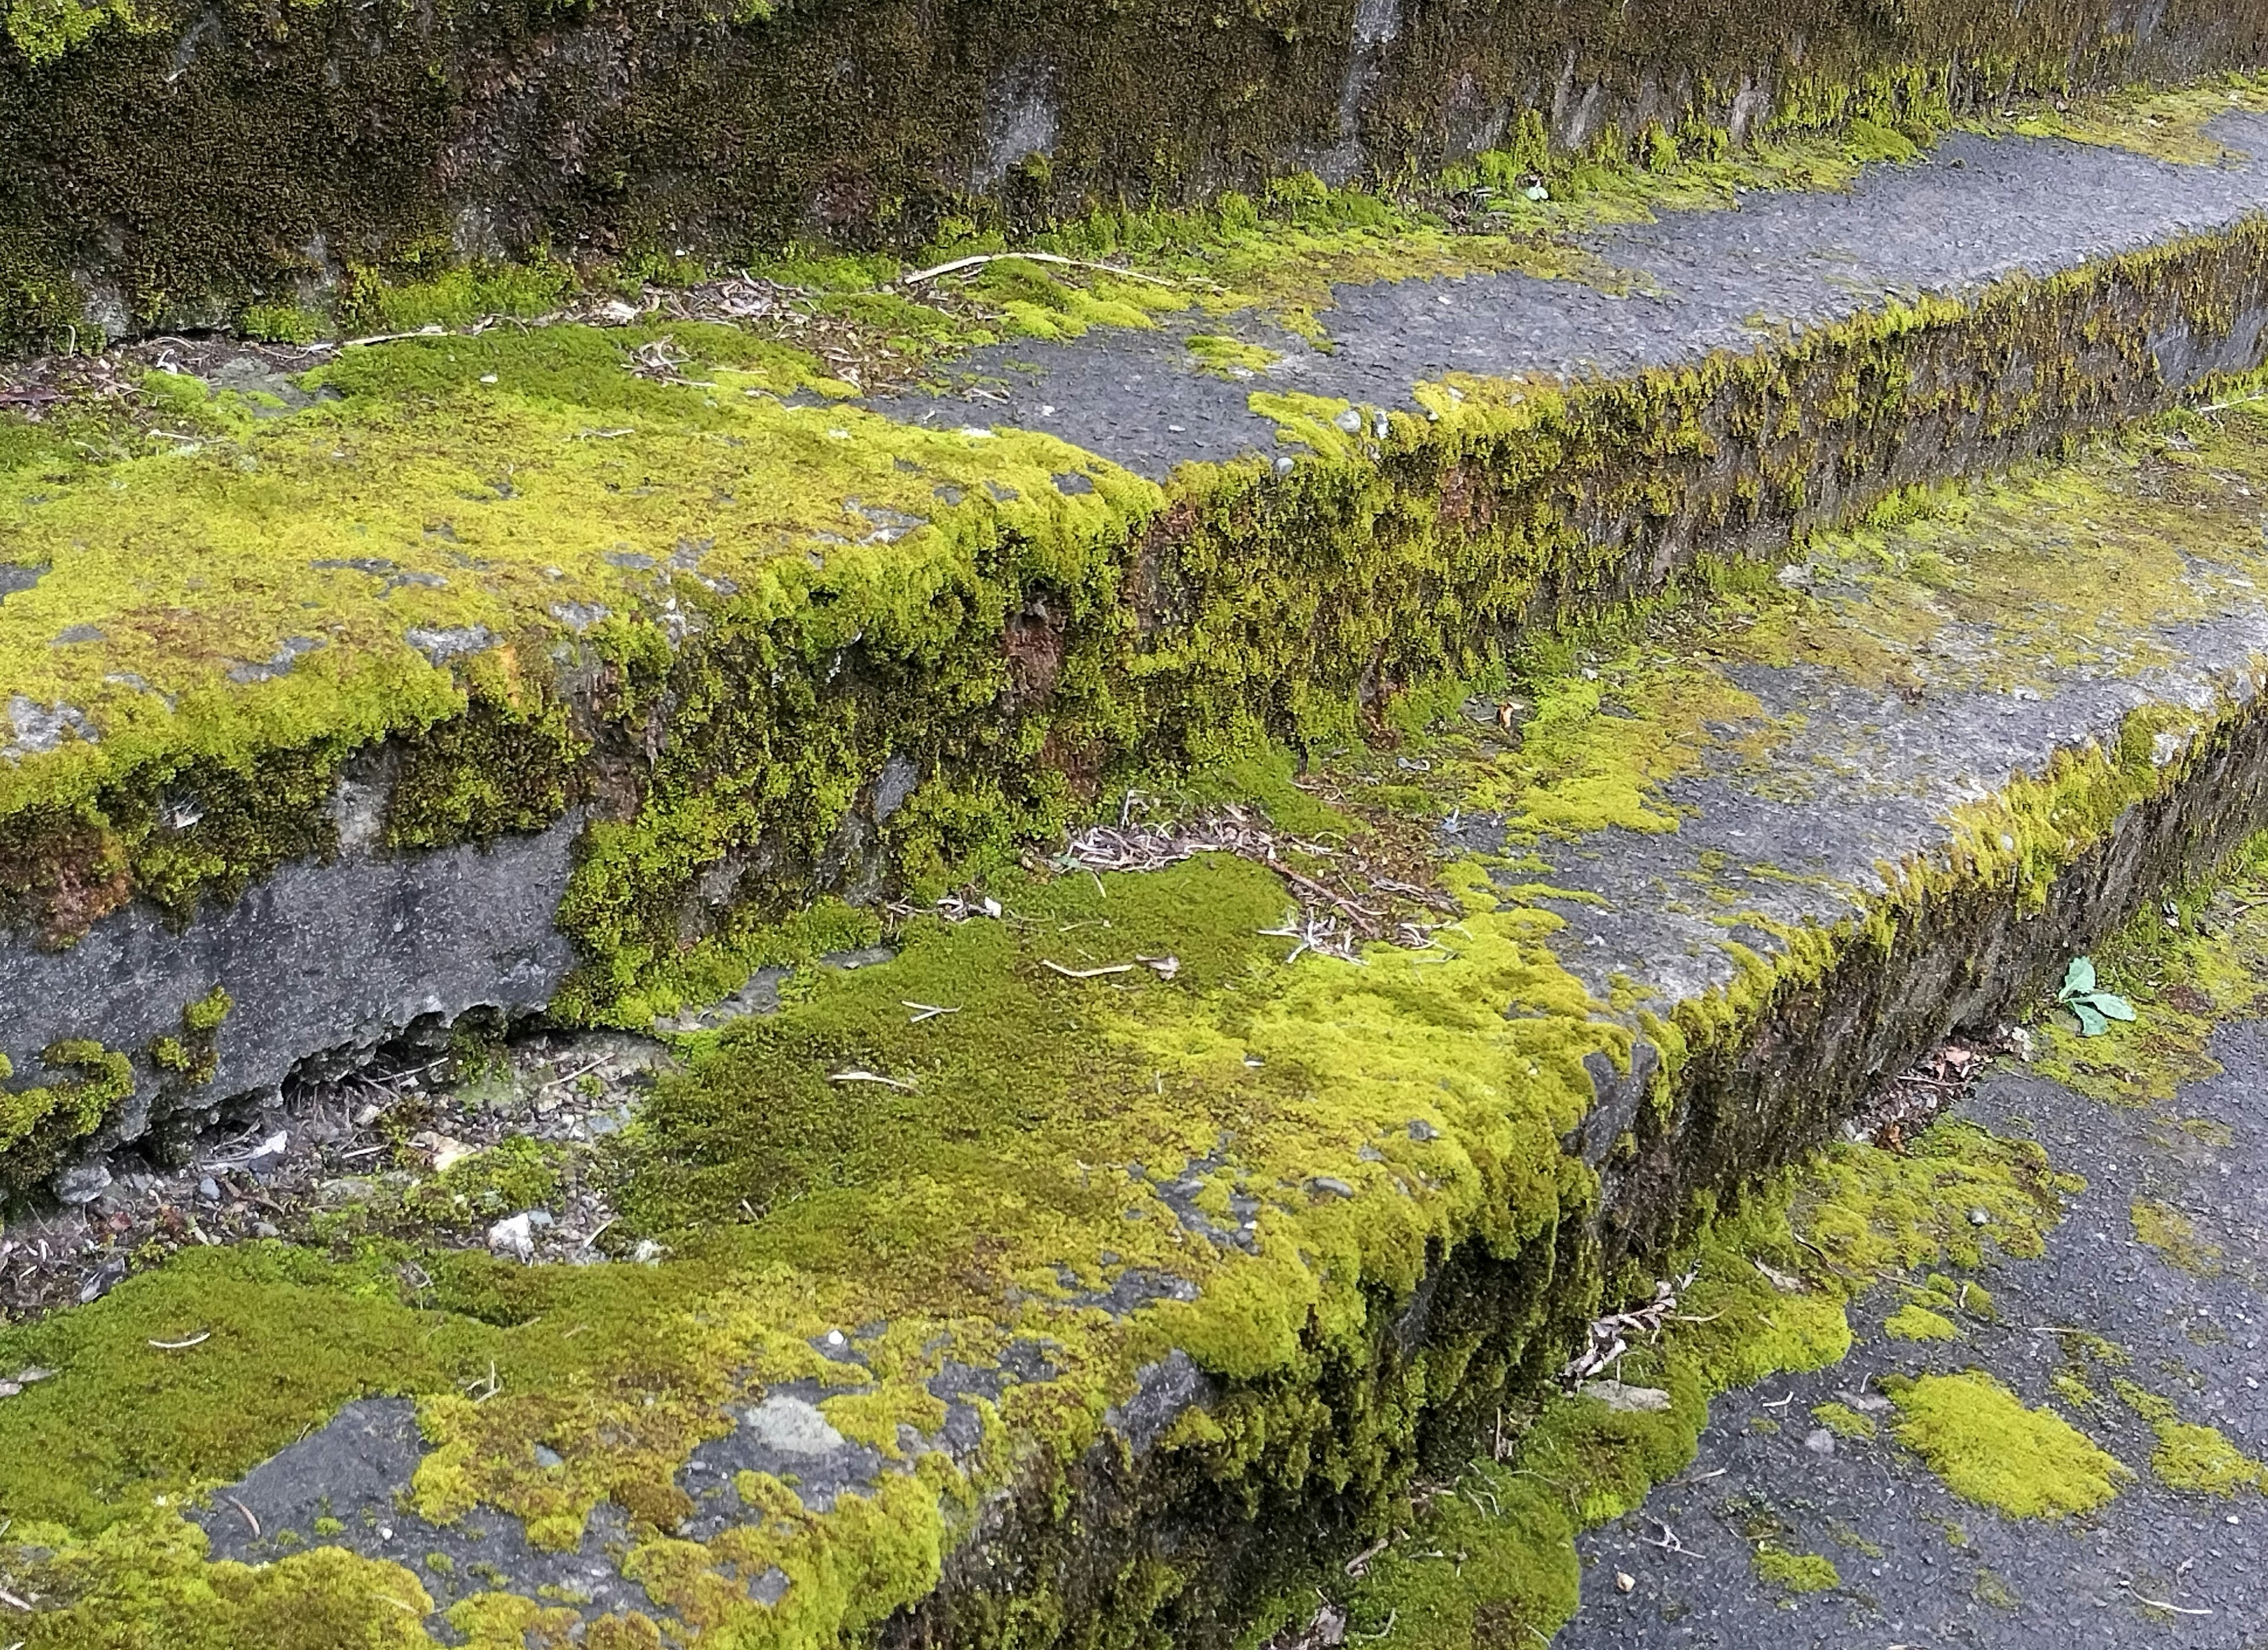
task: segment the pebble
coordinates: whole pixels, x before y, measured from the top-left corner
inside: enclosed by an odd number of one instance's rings
[[[221,1190],[216,1180],[209,1175],[200,1179],[197,1184],[197,1195],[202,1200],[209,1203],[218,1203],[221,1199]]]
[[[523,1212],[494,1223],[487,1233],[487,1246],[492,1253],[509,1256],[524,1263],[531,1261],[534,1254],[534,1238],[530,1213]]]
[[[82,1205],[92,1202],[111,1185],[113,1177],[108,1168],[99,1162],[80,1163],[63,1171],[55,1178],[54,1190],[58,1200],[67,1204]]]
[[[1805,1447],[1807,1450],[1820,1455],[1832,1455],[1835,1452],[1836,1440],[1833,1433],[1829,1428],[1820,1427],[1809,1432],[1805,1440]]]
[[[563,1457],[556,1452],[540,1443],[534,1446],[534,1456],[537,1465],[546,1470],[557,1470],[564,1466]]]

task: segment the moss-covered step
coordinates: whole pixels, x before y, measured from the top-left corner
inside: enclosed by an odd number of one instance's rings
[[[1212,771],[1039,859],[895,924],[887,960],[796,973],[777,1007],[702,1035],[592,1164],[615,1218],[566,1264],[490,1254],[475,1194],[510,1185],[545,1213],[558,1175],[427,1168],[441,1111],[409,1107],[342,1182],[276,1241],[207,1248],[186,1219],[116,1258],[129,1275],[93,1302],[0,1331],[0,1494],[11,1510],[7,1586],[33,1646],[563,1641],[772,1643],[1218,1643],[1405,1518],[1419,1478],[1532,1410],[1602,1307],[1637,1300],[1696,1228],[1790,1264],[1737,1193],[1820,1140],[1869,1088],[1961,1026],[1991,1026],[2117,925],[2268,821],[2268,739],[2254,693],[2268,636],[2260,499],[2268,487],[2268,403],[2243,398],[1999,483],[1905,497],[1862,529],[1815,537],[1785,576],[1744,564],[1531,649],[1510,673],[1414,690],[1296,779],[1286,761]],[[1585,1425],[1621,1487],[1555,1514],[1628,1506],[1633,1476],[1673,1469],[1699,1417],[1683,1398],[1673,1425],[1594,1405]],[[1843,1320],[1789,1304],[1726,1357],[1758,1372],[1837,1352]],[[2004,1151],[1966,1204],[2015,1219],[2054,1187]],[[1555,1618],[1515,1596],[1491,1617],[1547,1629]]]
[[[1956,1109],[1962,1123],[2024,1143],[2058,1179],[2057,1219],[2029,1231],[1981,1190],[1975,1247],[1958,1257],[1910,1254],[1852,1312],[1855,1345],[1838,1366],[1769,1381],[1714,1407],[1692,1470],[1581,1542],[1580,1609],[1559,1640],[1571,1648],[1681,1642],[1681,1628],[1706,1621],[1728,1639],[1769,1642],[1784,1634],[1873,1639],[1890,1622],[1925,1641],[2047,1642],[2085,1632],[2117,1644],[2179,1635],[2208,1644],[2257,1617],[2268,1482],[2268,1408],[2258,1389],[2257,1335],[2264,1269],[2258,1194],[2267,1041],[2257,1016],[2268,961],[2257,843],[2228,882],[2149,913],[2095,962],[2103,987],[2130,994],[2138,1016],[2093,1037],[2053,1013]],[[1398,1601],[1397,1639],[1412,1645],[1462,1644],[1455,1586],[1396,1556],[1378,1563],[1344,1603],[1352,1631],[1376,1631]],[[1819,1246],[1786,1257],[1790,1274],[1881,1276],[1851,1239],[1874,1236],[1852,1213],[1896,1214],[1834,1187],[1796,1196],[1795,1226]],[[1457,1529],[1412,1528],[1407,1551],[1437,1550],[1487,1521],[1476,1514]],[[1657,1355],[1641,1349],[1626,1378],[1653,1381]],[[1955,1221],[1968,1223],[1963,1190],[1948,1186]]]
[[[1084,331],[1018,379],[1032,396],[1081,379],[1085,446],[935,397],[861,398],[816,350],[715,319],[481,328],[323,352],[313,371],[284,371],[280,354],[184,344],[207,375],[151,370],[122,399],[114,375],[0,431],[5,767],[0,770],[0,1044],[20,1086],[0,1142],[0,1179],[18,1189],[128,1140],[173,1153],[227,1101],[476,1006],[641,1028],[734,990],[753,968],[863,941],[881,900],[929,897],[1100,809],[1127,784],[1247,755],[1271,739],[1316,755],[1373,728],[1416,683],[1498,669],[1526,630],[1660,582],[1696,556],[1764,552],[1914,482],[2002,464],[2176,399],[2258,358],[2268,233],[2250,213],[2268,172],[2244,153],[2257,89],[2218,87],[2130,107],[2111,143],[2007,136],[1867,170],[1852,195],[1787,192],[1578,245],[1589,281],[1495,273],[1339,285],[1323,351],[1261,362],[1255,308],[1216,313],[1201,335],[1171,288],[1005,260],[973,277],[1024,333]],[[1885,241],[1886,225],[1960,225],[1933,264],[1915,250],[1852,252],[1840,284],[1787,272],[1753,281],[1752,223],[1793,255]],[[1616,375],[1560,384],[1551,331],[1581,323]],[[1414,234],[1373,250],[1423,250],[1430,269],[1484,242]],[[1783,325],[1736,349],[1749,302],[1774,305]],[[1011,367],[995,350],[938,368],[996,380]],[[1617,333],[1601,318],[1618,304],[1656,319]],[[1882,300],[1881,288],[1926,279],[1947,291]]]
[[[906,245],[982,220],[1020,229],[1096,207],[1186,203],[1296,172],[1398,179],[1521,136],[1531,171],[1546,151],[1646,156],[1849,122],[1913,136],[2020,93],[2051,94],[2268,63],[2268,20],[2256,4],[2177,0],[2136,15],[2110,0],[1930,0],[1887,11],[1865,0],[1737,0],[1705,8],[1510,1],[1465,8],[1374,0],[1292,0],[1203,13],[1173,3],[921,6],[897,0],[737,0],[733,5],[442,5],[398,16],[328,0],[291,11],[114,0],[9,0],[0,19],[0,330],[40,342],[59,329],[189,329],[396,274],[496,254],[627,256],[656,267],[696,255],[729,264],[806,239]]]

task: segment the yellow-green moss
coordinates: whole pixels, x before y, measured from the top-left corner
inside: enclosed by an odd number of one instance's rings
[[[2136,1241],[2165,1255],[2175,1265],[2198,1277],[2212,1277],[2221,1271],[2224,1252],[2220,1247],[2199,1237],[2193,1219],[2161,1199],[2136,1198],[2130,1206],[2130,1219]]]
[[[1793,1552],[1768,1542],[1758,1545],[1752,1555],[1752,1566],[1759,1581],[1793,1596],[1835,1589],[1842,1585],[1840,1574],[1833,1562],[1821,1555]]]
[[[1963,1498],[2015,1518],[2054,1518],[2095,1511],[2112,1499],[2132,1472],[2052,1410],[2027,1408],[2016,1396],[1984,1371],[1886,1381],[1898,1413],[1892,1433]]]
[[[2213,1425],[2183,1421],[2171,1402],[2127,1380],[2118,1379],[2111,1383],[2118,1397],[2152,1426],[2158,1440],[2150,1462],[2153,1474],[2171,1489],[2230,1498],[2245,1487],[2268,1492],[2268,1468],[2242,1453]]]
[[[1919,1342],[1949,1341],[1960,1338],[1959,1328],[1948,1317],[1917,1302],[1908,1302],[1889,1315],[1884,1323],[1884,1331],[1894,1339]]]
[[[1814,1406],[1811,1412],[1815,1420],[1840,1437],[1859,1441],[1871,1440],[1878,1436],[1878,1425],[1872,1417],[1839,1402],[1831,1401]]]

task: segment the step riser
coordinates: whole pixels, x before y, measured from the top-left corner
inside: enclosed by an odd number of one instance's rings
[[[918,244],[972,202],[1022,229],[1095,203],[1179,204],[1295,171],[1401,177],[1517,137],[1523,114],[1543,122],[1559,153],[1698,122],[1738,140],[1779,121],[1935,120],[2021,89],[2051,92],[2195,75],[2268,59],[2268,13],[2191,0],[2144,10],[2091,1],[1884,9],[1850,0],[1711,9],[1504,4],[1473,9],[1317,0],[1195,18],[1182,7],[930,8],[870,3],[747,8],[770,19],[733,27],[714,12],[604,4],[571,21],[543,8],[437,8],[391,30],[364,9],[325,6],[271,32],[207,18],[183,30],[106,28],[36,66],[16,47],[0,49],[0,145],[14,174],[0,239],[23,248],[1,267],[25,296],[0,328],[26,347],[52,347],[70,324],[118,334],[218,325],[250,300],[272,304],[338,283],[348,262],[468,258],[546,247],[568,256],[643,250],[725,257],[812,238]]]

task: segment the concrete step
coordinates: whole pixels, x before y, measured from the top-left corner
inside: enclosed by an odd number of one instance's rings
[[[1091,817],[1123,789],[1285,741],[1312,755],[1350,742],[1425,681],[1489,670],[1528,634],[1661,585],[1697,558],[1766,554],[1911,485],[1993,469],[2168,404],[2257,360],[2264,280],[2250,91],[2218,89],[2131,106],[2102,131],[2193,156],[2181,163],[2060,138],[1958,139],[1922,162],[1867,169],[1852,193],[1758,193],[1560,245],[1557,230],[1321,244],[1200,323],[1174,288],[1142,312],[1121,276],[1067,288],[1038,265],[953,299],[1056,328],[1116,317],[1072,343],[991,345],[936,367],[953,389],[855,397],[813,351],[716,321],[704,288],[682,321],[487,329],[316,353],[152,344],[161,371],[135,387],[128,362],[52,366],[58,410],[12,429],[4,527],[15,587],[0,606],[11,740],[0,788],[10,936],[0,941],[0,1049],[44,1096],[0,1145],[0,1176],[26,1188],[124,1144],[189,1138],[228,1103],[476,1010],[647,1029],[811,948],[799,910],[936,893]],[[1335,293],[1316,340],[1269,365],[1254,354],[1288,291]],[[1395,254],[1464,276],[1330,284],[1333,272],[1395,267]],[[73,445],[71,417],[115,418],[104,439]],[[830,350],[901,335],[845,326]],[[1508,272],[1549,254],[1554,281]]]
[[[431,1170],[447,1138],[508,1138],[560,1082],[394,1089],[358,1124],[331,1090],[272,1121],[288,1140],[217,1166],[214,1222],[301,1152],[271,1219],[297,1239],[210,1247],[128,1204],[187,1198],[188,1172],[94,1207],[168,1258],[0,1338],[20,1391],[0,1401],[9,1580],[44,1644],[80,1644],[122,1618],[160,1637],[193,1619],[247,1643],[303,1617],[393,1643],[448,1629],[482,1645],[531,1632],[651,1645],[663,1624],[746,1643],[1227,1640],[1403,1519],[1412,1493],[1547,1392],[1599,1311],[1639,1297],[1714,1207],[1716,1241],[1740,1241],[1739,1192],[1826,1140],[1863,1099],[1957,1032],[1992,1031],[2122,924],[2268,824],[2257,681],[2268,618],[2268,405],[2245,387],[2051,467],[1897,500],[1869,524],[1811,536],[1788,568],[1723,562],[1456,679],[1420,680],[1294,775],[1285,755],[1197,770],[1078,832],[1058,863],[998,864],[979,886],[901,914],[885,948],[769,980],[634,1106],[627,1131]],[[1559,1504],[1551,1536],[1680,1464],[1701,1418],[1683,1396],[1674,1426]],[[1525,1570],[1487,1618],[1521,1638],[1557,1624]],[[1830,1349],[1842,1307],[1790,1319],[1798,1352]],[[532,1207],[578,1226],[571,1251],[501,1218]],[[858,936],[821,926],[806,952]]]

